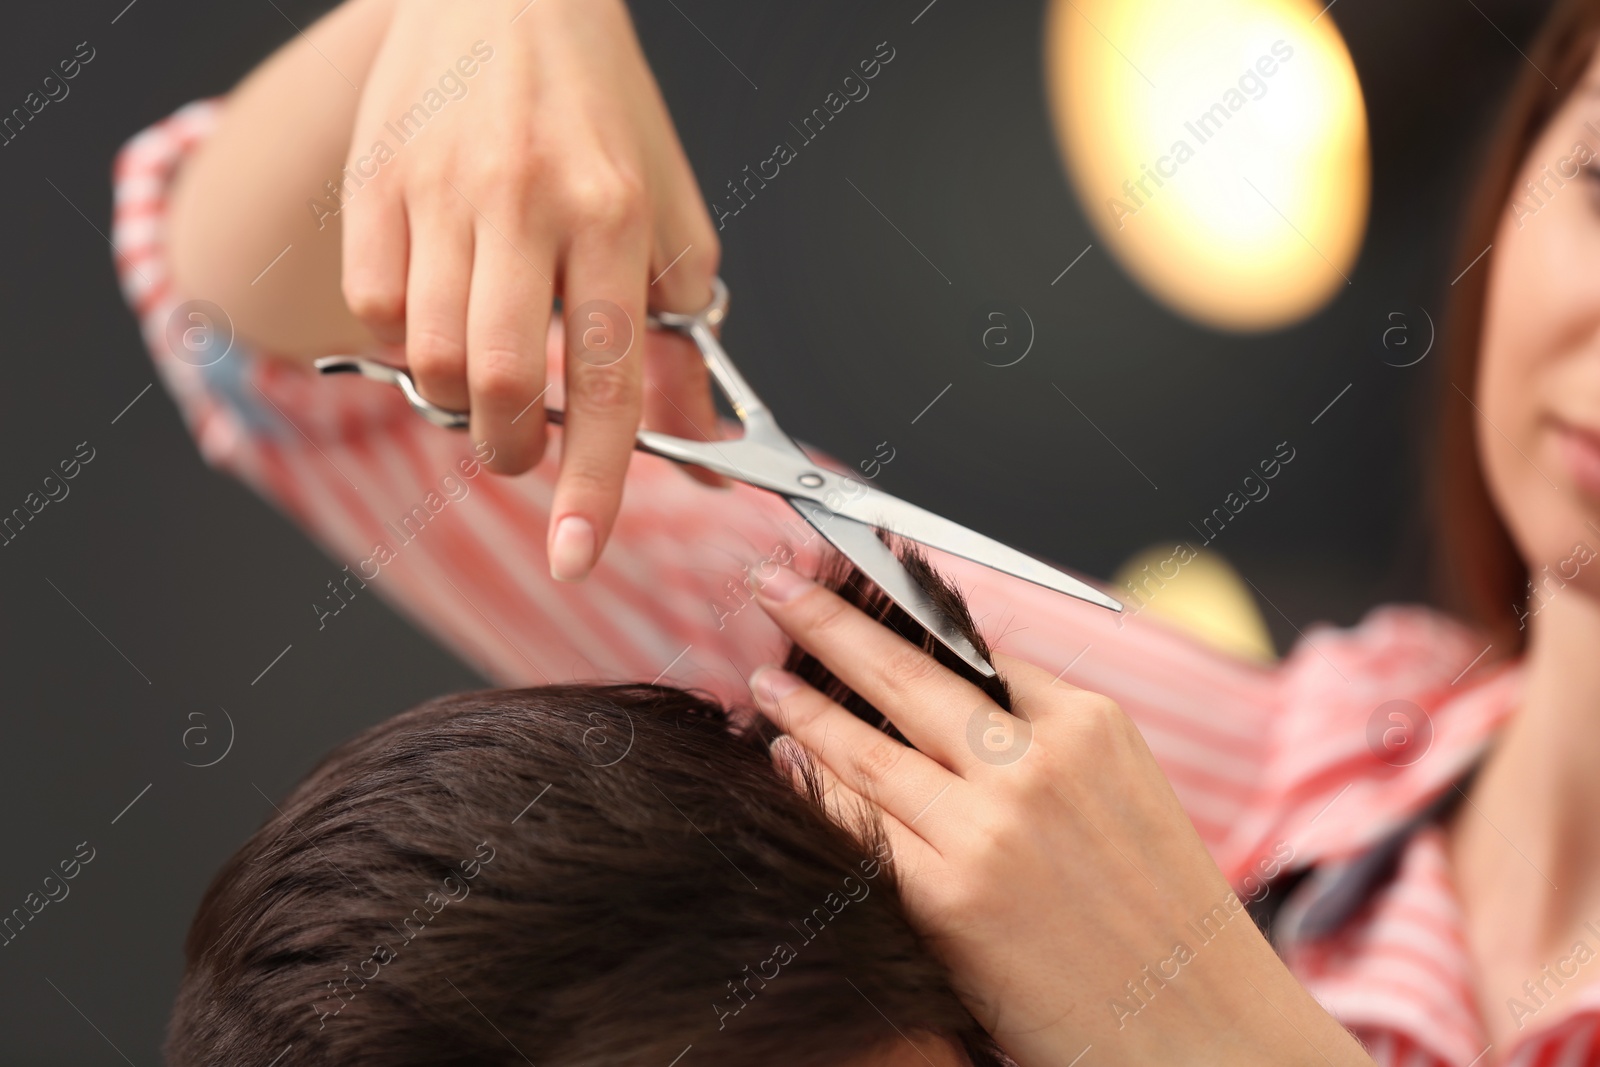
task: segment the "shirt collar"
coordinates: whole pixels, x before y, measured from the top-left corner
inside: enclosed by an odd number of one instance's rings
[[[1385,692],[1339,691],[1313,694],[1286,707],[1277,723],[1259,794],[1222,847],[1218,862],[1233,881],[1249,869],[1257,856],[1292,851],[1291,870],[1351,859],[1384,841],[1455,784],[1475,765],[1519,702],[1525,675],[1519,663],[1493,670],[1475,683],[1439,685],[1413,694],[1407,702],[1420,716],[1417,729],[1426,732],[1426,746],[1402,763],[1392,762],[1368,739],[1374,717],[1389,703]]]

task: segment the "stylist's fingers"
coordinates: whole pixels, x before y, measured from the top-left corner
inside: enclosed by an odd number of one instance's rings
[[[994,665],[1004,676],[1017,714],[1028,718],[1031,735],[1067,738],[1067,744],[1051,746],[1051,760],[1058,765],[1062,779],[1076,786],[1081,778],[1077,771],[1090,771],[1107,760],[1133,759],[1142,762],[1149,754],[1141,732],[1113,698],[1074,686],[1030,662],[1003,653],[992,656]]]
[[[651,281],[648,298],[651,309],[691,314],[705,307],[713,297],[712,280],[718,268],[720,247],[697,188],[689,181],[669,181],[666,202],[658,216],[649,274]],[[644,408],[644,425],[658,431],[696,440],[720,440],[721,434],[708,371],[698,349],[687,337],[672,331],[652,331],[648,338]],[[702,468],[690,468],[690,473],[710,485],[727,485],[726,479]],[[687,164],[681,168],[687,177]]]
[[[917,832],[841,781],[807,749],[791,736],[782,735],[772,744],[770,752],[775,765],[803,795],[808,793],[807,778],[814,780],[821,794],[820,800],[829,819],[864,843],[875,837],[874,828],[879,831],[889,847],[877,856],[880,861],[896,860],[902,875],[903,891],[910,891],[912,879],[906,876],[944,866],[939,854]]]
[[[409,370],[422,397],[437,405],[458,411],[468,406],[466,320],[473,255],[473,232],[470,222],[456,211],[435,209],[410,213],[411,244],[406,304],[406,353]]]
[[[908,826],[915,826],[942,799],[948,807],[960,804],[967,787],[961,779],[921,753],[863,721],[797,677],[776,667],[764,667],[753,676],[751,685],[759,711],[814,754],[832,776],[873,800],[875,805]]]
[[[546,386],[546,338],[551,315],[553,256],[512,228],[484,223],[478,229],[467,322],[468,360],[467,377],[471,394],[471,433],[474,440],[486,442],[492,450],[491,469],[503,474],[521,474],[539,461],[545,448],[544,406],[540,401]]]
[[[801,744],[790,735],[782,735],[771,745],[770,754],[777,768],[786,775],[797,791],[808,796],[813,785],[830,820],[841,827],[854,828],[871,821],[879,810],[863,795],[845,784]]]
[[[712,281],[719,267],[720,247],[710,227],[664,220],[652,250],[649,301],[653,309],[690,314],[705,307],[713,296]]]
[[[1024,691],[1040,694],[1089,694],[1090,692],[1070,683],[1060,674],[1054,675],[1027,660],[1001,653],[995,653],[991,658],[993,663],[1004,675],[1008,685],[1014,691]]]
[[[352,199],[341,213],[342,266],[341,279],[343,296],[352,313],[382,342],[398,345],[405,337],[408,248],[408,224],[403,200],[395,183],[372,183],[363,197]]]
[[[721,248],[696,182],[681,149],[677,149],[663,166],[658,182],[662,190],[658,197],[650,271],[649,301],[652,308],[689,314],[703,307],[711,298],[711,282],[719,267]]]
[[[806,579],[788,567],[779,567],[776,574],[757,588],[757,598],[762,607],[795,642],[815,656],[850,689],[883,713],[917,749],[959,774],[984,765],[967,743],[966,730],[975,713],[999,708],[979,688],[823,586]]]
[[[566,413],[560,472],[552,505],[549,550],[552,577],[566,582],[585,578],[600,555],[616,516],[640,418],[648,252],[642,196],[629,182],[595,183],[586,195],[578,216],[584,219],[568,255],[563,289],[566,323]]]
[[[644,424],[652,430],[694,440],[717,440],[722,438],[708,372],[703,359],[693,342],[677,332],[661,329],[649,331],[646,338],[645,389],[643,400]]]
[[[673,331],[649,330],[645,339],[646,350],[643,422],[651,430],[693,440],[720,440],[723,436],[711,391],[709,376],[702,357],[691,340]],[[684,471],[702,483],[717,487],[726,487],[731,483],[724,476],[702,467],[686,465]]]

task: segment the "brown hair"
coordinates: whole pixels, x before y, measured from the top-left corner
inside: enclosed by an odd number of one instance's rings
[[[825,816],[814,774],[804,796],[774,767],[761,730],[733,730],[728,710],[701,695],[660,685],[569,686],[469,693],[433,700],[368,730],[328,755],[220,871],[201,903],[186,944],[187,964],[171,1023],[166,1056],[176,1066],[266,1061],[290,1045],[296,1067],[487,1064],[650,1065],[713,1063],[727,1067],[835,1065],[900,1040],[895,1031],[950,1038],[980,1067],[1009,1063],[956,997],[945,969],[914,929],[896,893],[896,870],[879,827],[841,829]],[[835,567],[830,582],[927,649],[933,640],[849,567]],[[808,656],[794,652],[787,665],[875,721],[885,721]],[[915,554],[907,563],[987,654],[958,596]]]
[[[1456,282],[1442,334],[1446,357],[1438,419],[1435,502],[1442,552],[1437,556],[1438,582],[1444,601],[1484,628],[1494,640],[1496,653],[1513,654],[1521,650],[1524,635],[1517,623],[1518,607],[1526,597],[1528,570],[1490,496],[1475,442],[1477,411],[1461,394],[1474,401],[1491,253]],[[1461,232],[1458,262],[1465,267],[1494,242],[1514,184],[1537,138],[1582,78],[1600,39],[1600,3],[1595,0],[1557,0],[1533,44],[1483,153]]]

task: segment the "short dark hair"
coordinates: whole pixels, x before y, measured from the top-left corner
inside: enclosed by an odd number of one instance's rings
[[[173,1066],[266,1061],[291,1044],[293,1065],[652,1065],[714,1063],[724,1067],[837,1064],[913,1034],[953,1040],[979,1066],[1008,1063],[958,999],[946,972],[901,906],[886,838],[871,824],[843,830],[824,815],[814,774],[803,795],[772,765],[762,729],[733,729],[729,710],[700,694],[660,685],[571,685],[468,693],[433,700],[362,733],[327,756],[221,870],[205,895],[186,942],[187,963],[165,1048]],[[932,651],[932,639],[849,567],[837,567],[829,582]],[[815,660],[796,651],[786,664],[871,719],[878,713],[841,687]],[[960,600],[916,554],[905,558],[985,650]]]

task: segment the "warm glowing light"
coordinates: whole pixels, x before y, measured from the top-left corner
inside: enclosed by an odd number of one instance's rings
[[[1233,656],[1266,662],[1276,657],[1272,638],[1250,589],[1238,573],[1217,552],[1210,550],[1191,555],[1177,555],[1168,543],[1141,552],[1123,564],[1111,581],[1111,592],[1124,603],[1125,614],[1146,614],[1159,618],[1211,646]]]
[[[1359,250],[1369,204],[1370,169],[1364,104],[1353,63],[1331,19],[1311,0],[1052,0],[1046,25],[1046,66],[1055,124],[1076,192],[1107,247],[1153,295],[1182,313],[1212,326],[1249,331],[1283,326],[1311,314],[1345,286]]]

